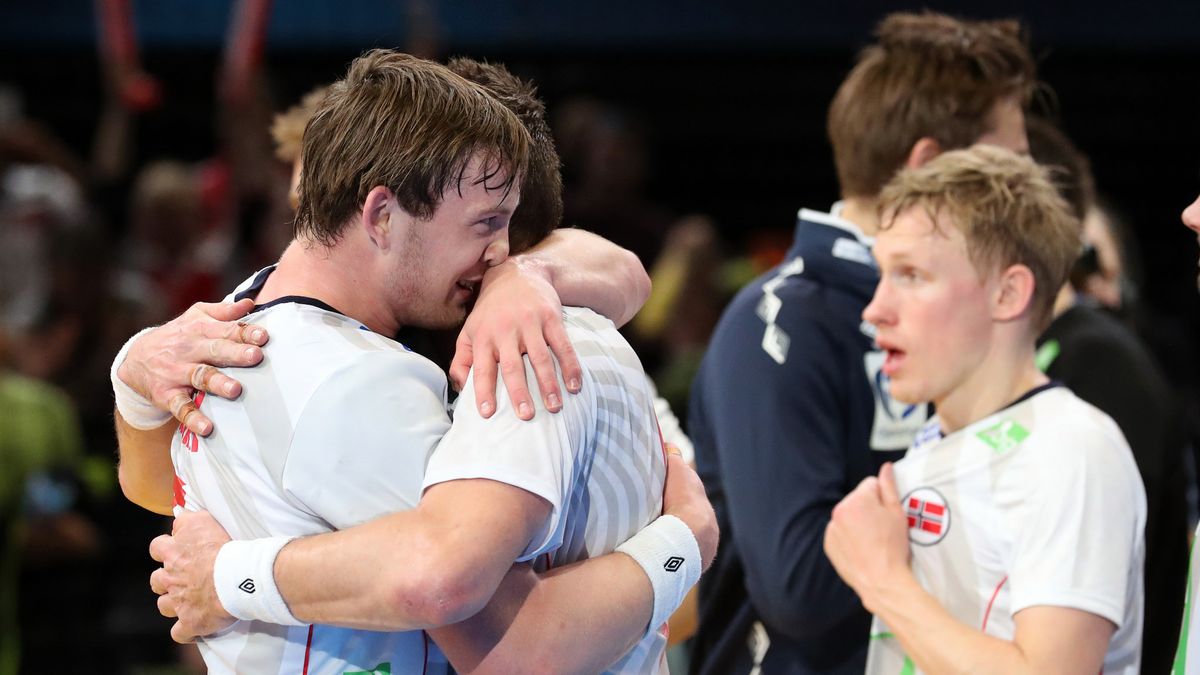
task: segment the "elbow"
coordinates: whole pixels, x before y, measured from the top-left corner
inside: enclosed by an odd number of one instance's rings
[[[632,319],[646,302],[650,295],[652,287],[652,281],[641,261],[633,252],[622,249],[620,265],[624,268],[626,280],[625,288],[631,289],[627,305],[618,326],[623,325]]]
[[[408,617],[415,623],[424,627],[437,627],[457,623],[473,616],[485,606],[491,595],[479,581],[477,571],[459,561],[462,552],[451,551],[449,546],[434,544],[405,549],[423,552],[408,556],[408,565],[396,565],[390,582],[384,592],[396,614]]]
[[[173,503],[163,500],[163,491],[155,486],[148,485],[145,480],[139,479],[127,467],[125,462],[119,462],[118,467],[118,482],[122,493],[128,501],[146,510],[162,515],[173,515]]]

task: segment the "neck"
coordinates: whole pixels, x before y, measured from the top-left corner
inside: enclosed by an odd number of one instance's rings
[[[1034,388],[1047,383],[1048,379],[1035,365],[1033,340],[1026,339],[1015,342],[993,341],[993,346],[981,361],[981,366],[974,371],[948,394],[935,402],[943,432],[949,434],[984,418],[994,413]]]
[[[285,296],[296,295],[309,297],[322,301],[381,335],[394,335],[400,328],[399,321],[383,301],[386,295],[377,275],[372,273],[371,261],[351,242],[346,240],[354,235],[347,233],[344,239],[331,247],[307,240],[293,240],[284,252],[275,271],[270,275],[255,301],[260,304]]]
[[[1056,318],[1062,315],[1076,303],[1077,294],[1069,283],[1063,285],[1056,297],[1052,312],[1052,316]]]
[[[856,225],[866,236],[874,237],[879,229],[879,220],[877,212],[878,200],[873,197],[849,197],[844,199],[841,214],[842,218]]]

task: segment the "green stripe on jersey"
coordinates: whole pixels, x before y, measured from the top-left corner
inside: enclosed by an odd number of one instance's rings
[[[1037,351],[1035,355],[1035,363],[1037,367],[1041,372],[1045,373],[1061,352],[1061,347],[1059,343],[1056,339],[1051,339],[1044,343]]]
[[[1005,419],[995,425],[976,434],[978,438],[997,452],[1001,452],[1015,448],[1019,443],[1029,436],[1029,432],[1015,421],[1011,419]]]
[[[1187,663],[1187,650],[1190,626],[1191,608],[1194,599],[1192,595],[1192,573],[1195,567],[1196,545],[1193,541],[1186,591],[1182,622],[1179,641],[1171,675],[1185,675]]]
[[[910,658],[906,656],[904,662],[900,675],[914,675],[916,671],[915,664]]]

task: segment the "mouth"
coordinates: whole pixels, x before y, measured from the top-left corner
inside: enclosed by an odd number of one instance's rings
[[[885,359],[882,368],[882,373],[890,378],[893,377],[903,364],[906,356],[906,352],[889,343],[883,342],[879,342],[879,346],[885,353]]]

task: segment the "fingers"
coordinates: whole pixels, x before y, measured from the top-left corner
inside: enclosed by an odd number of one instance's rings
[[[187,644],[195,641],[196,635],[183,627],[182,621],[177,621],[173,626],[171,630],[171,636],[174,641],[181,644]]]
[[[456,342],[456,350],[449,369],[449,378],[455,390],[461,392],[473,364],[473,347],[470,339],[463,331]]]
[[[149,549],[150,554],[153,560],[161,563],[165,561],[165,555],[173,544],[171,535],[160,535],[151,542]]]
[[[578,357],[562,323],[560,318],[556,321],[552,321],[544,325],[544,331],[545,340],[556,357],[561,370],[563,379],[570,393],[577,394],[581,390],[582,372]]]
[[[535,342],[532,346],[528,347],[527,354],[535,375],[545,408],[551,412],[559,412],[562,406],[561,393],[558,384],[557,370],[549,350],[539,342]],[[506,377],[506,386],[508,381]]]
[[[485,419],[490,417],[495,412],[495,394],[497,375],[497,362],[494,356],[489,356],[478,361],[473,367],[474,392],[476,397],[476,404],[480,415]]]
[[[164,568],[160,567],[155,569],[150,576],[150,587],[153,592],[158,595],[162,595],[168,592],[166,572]]]
[[[892,462],[887,462],[881,467],[879,478],[880,497],[884,505],[890,508],[899,508],[900,497],[898,491],[895,480],[894,468]]]
[[[193,389],[221,396],[232,400],[240,396],[242,388],[240,382],[222,373],[214,366],[207,364],[197,364],[193,366],[189,380]]]
[[[162,616],[169,618],[173,618],[177,617],[177,611],[175,599],[173,597],[167,594],[161,594],[157,599],[157,604],[158,610]]]
[[[499,365],[507,392],[519,419],[528,421],[534,417],[534,408],[531,397],[528,391],[527,376],[524,360],[519,347],[514,343],[501,348]],[[476,386],[478,391],[478,380]]]
[[[235,321],[243,317],[253,309],[254,305],[253,299],[247,298],[236,302],[208,303],[201,302],[193,304],[186,313],[201,314],[222,322]]]

